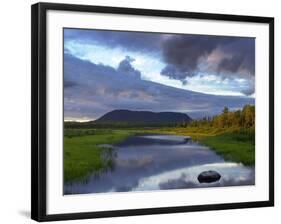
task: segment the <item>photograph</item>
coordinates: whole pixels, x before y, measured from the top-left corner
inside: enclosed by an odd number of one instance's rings
[[[63,195],[132,192],[145,191],[150,192],[155,191],[187,189],[191,191],[200,188],[237,187],[255,185],[255,62],[256,38],[249,36],[206,35],[195,33],[172,33],[76,28],[64,27],[62,32],[63,44],[62,54],[63,67]]]
[[[264,207],[274,206],[274,17],[183,11],[70,4],[38,3],[32,5],[31,60],[31,131],[31,218],[37,221],[48,221],[159,214]]]

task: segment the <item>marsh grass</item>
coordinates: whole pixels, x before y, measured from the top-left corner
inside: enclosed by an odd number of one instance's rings
[[[64,181],[68,182],[79,179],[85,179],[89,174],[93,173],[97,173],[101,171],[112,167],[112,155],[109,148],[100,147],[100,145],[105,144],[115,144],[123,140],[133,134],[133,132],[124,130],[95,130],[85,129],[87,130],[80,129],[76,130],[74,129],[65,130],[64,143]]]
[[[169,127],[167,128],[148,128],[128,129],[122,129],[118,130],[112,129],[65,129],[64,134],[64,182],[70,182],[76,180],[81,180],[85,181],[90,174],[95,174],[97,175],[101,172],[112,168],[114,155],[110,148],[101,147],[102,144],[116,144],[133,135],[150,133],[157,134],[174,134],[178,135],[189,136],[193,139],[209,147],[229,161],[240,162],[246,165],[255,165],[255,132],[254,128],[247,128],[249,129],[235,127],[229,128],[199,127]]]
[[[248,130],[241,130],[239,133],[238,131],[231,133],[226,133],[215,136],[211,136],[202,139],[199,141],[208,146],[219,154],[223,156],[227,160],[231,161],[240,162],[246,165],[255,165],[255,135],[254,131]]]
[[[171,134],[183,135],[192,137],[192,139],[197,141],[209,147],[222,156],[226,160],[243,163],[245,165],[255,165],[255,128],[241,128],[237,127],[225,128],[203,127],[188,127],[186,128],[166,128],[154,130],[154,132],[162,133]]]

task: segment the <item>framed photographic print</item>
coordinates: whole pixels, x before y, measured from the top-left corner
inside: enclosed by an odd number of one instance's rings
[[[45,3],[39,3],[32,6],[32,218],[38,221],[45,221],[197,211],[272,206],[274,202],[274,18],[170,11]]]

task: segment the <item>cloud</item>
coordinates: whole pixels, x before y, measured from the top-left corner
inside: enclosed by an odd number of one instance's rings
[[[237,73],[241,75],[248,76],[254,76],[255,74],[255,42],[254,38],[236,38],[236,40],[223,47],[222,50],[223,51],[227,52],[228,56],[222,57],[217,69],[219,71],[233,73],[231,74]]]
[[[196,74],[189,69],[188,69],[185,71],[181,69],[180,70],[177,66],[169,64],[164,67],[161,72],[161,75],[167,76],[172,79],[176,79],[182,81],[184,85],[185,83],[186,85],[186,77],[190,76],[194,76]]]
[[[163,56],[164,60],[168,65],[168,66],[172,67],[182,74],[183,78],[189,75],[192,75],[193,72],[198,69],[199,61],[202,58],[206,57],[217,47],[219,43],[227,42],[228,40],[224,38],[210,36],[194,35],[175,35],[167,40],[163,46]]]
[[[157,51],[161,48],[162,44],[162,40],[165,40],[166,35],[154,33],[140,32],[118,31],[103,30],[83,29],[64,29],[64,36],[66,41],[71,40],[75,40],[84,43],[100,44],[115,48],[120,47],[130,50],[135,51],[140,51],[153,52]]]
[[[66,84],[66,88],[64,88],[64,103],[65,119],[70,118],[80,118],[95,119],[112,110],[116,109],[147,110],[156,112],[163,111],[171,111],[187,113],[191,116],[197,116],[212,115],[221,111],[224,106],[232,108],[238,108],[247,103],[254,103],[254,99],[242,97],[219,96],[209,95],[171,87],[140,79],[140,71],[136,70],[132,65],[133,58],[129,56],[125,57],[120,63],[117,69],[101,64],[95,64],[88,61],[82,60],[66,53],[64,57],[64,81]]]
[[[187,76],[191,76],[200,70],[200,64],[207,61],[208,58],[214,51],[219,50],[221,53],[218,58],[216,66],[210,66],[218,72],[235,73],[243,71],[253,75],[255,66],[254,60],[255,52],[255,39],[246,37],[219,36],[187,34],[167,34],[159,33],[137,32],[121,31],[99,30],[75,29],[64,29],[65,42],[73,40],[82,43],[87,44],[91,43],[116,48],[123,48],[129,50],[150,53],[160,53],[162,59],[167,64],[167,68],[163,69],[162,73],[171,76],[174,72],[176,78],[178,77],[182,79]]]
[[[76,86],[76,83],[70,80],[67,80],[67,78],[64,82],[64,88],[68,88]]]
[[[130,64],[135,61],[135,59],[129,56],[126,56],[125,59],[120,62],[118,67],[117,71],[123,73],[133,76],[138,79],[140,79],[141,75],[140,71],[137,70],[133,68],[134,67]]]
[[[181,80],[184,84],[189,78],[200,74],[202,77],[206,75],[213,74],[223,79],[228,78],[228,79],[243,78],[248,80],[254,83],[255,69],[255,42],[253,38],[232,37],[216,36],[192,35],[177,35],[179,36],[174,36],[168,39],[163,46],[163,60],[167,65],[161,72],[161,74],[169,77],[169,78]],[[246,95],[250,95],[255,92],[254,85],[250,85],[245,90],[245,88],[240,91]]]
[[[163,64],[158,73],[171,79],[178,80],[184,85],[188,82],[188,78],[193,77],[200,74],[202,77],[211,74],[215,75],[223,79],[227,78],[230,79],[243,78],[255,82],[255,39],[250,37],[217,36],[207,35],[185,34],[169,34],[141,32],[100,30],[78,29],[64,29],[65,43],[75,42],[80,44],[103,47],[107,49],[115,49],[121,52],[135,52],[152,56]],[[252,84],[249,88],[241,90],[240,93],[251,95],[255,91]],[[128,69],[128,63],[132,63],[131,59],[127,58],[122,63],[120,69]],[[98,54],[95,49],[91,49],[91,57],[97,60]],[[132,75],[139,76],[140,73],[132,71]]]
[[[249,77],[249,79],[232,77],[234,78],[227,77],[223,77],[214,75],[210,75],[204,74],[206,75],[196,75],[187,79],[183,80],[187,82],[182,85],[188,89],[193,91],[202,92],[209,94],[222,95],[234,95],[238,96],[245,95],[250,95],[249,93],[254,91],[255,87],[254,83],[254,76],[253,78]]]
[[[162,74],[171,77],[184,80],[183,79],[189,76],[193,76],[199,73],[206,72],[218,73],[218,75],[225,76],[254,76],[255,61],[255,43],[253,38],[233,37],[199,35],[175,35],[167,40],[163,46],[163,59],[168,65],[162,70]],[[217,57],[210,61],[210,56]],[[216,51],[217,55],[211,55]]]

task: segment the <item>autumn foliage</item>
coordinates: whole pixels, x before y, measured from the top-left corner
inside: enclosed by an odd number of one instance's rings
[[[245,105],[242,110],[229,111],[228,107],[224,107],[222,113],[213,117],[204,117],[203,119],[197,120],[193,120],[191,123],[187,124],[183,124],[184,126],[197,127],[205,127],[226,128],[234,127],[247,128],[251,128],[255,126],[255,106],[253,105]]]

